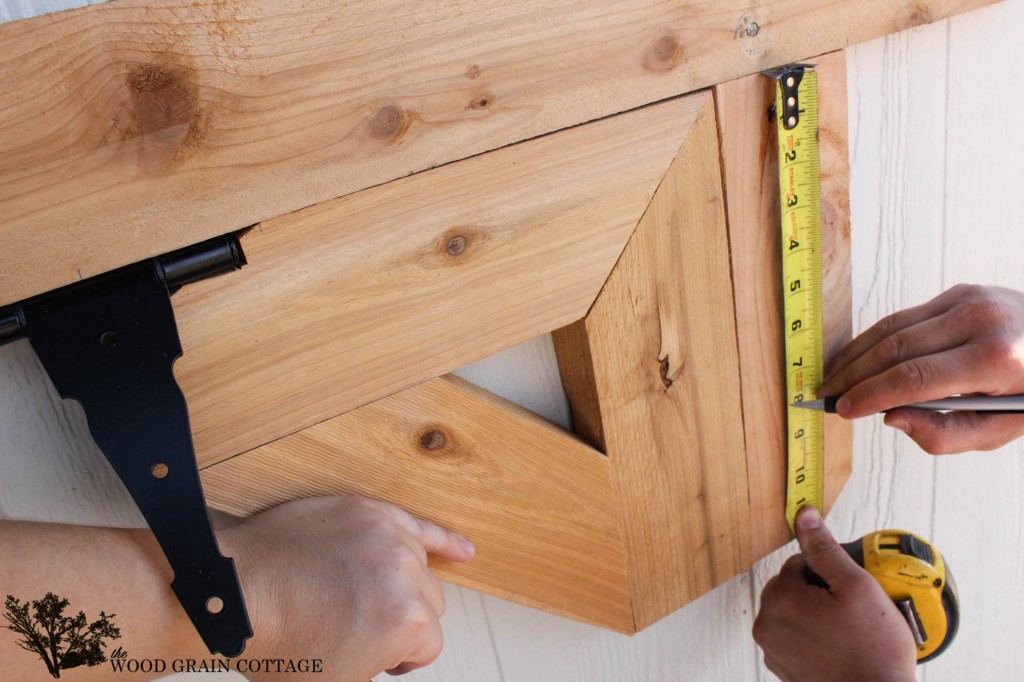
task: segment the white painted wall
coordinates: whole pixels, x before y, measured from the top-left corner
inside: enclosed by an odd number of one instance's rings
[[[1020,84],[1024,63],[1024,0],[1008,0],[1003,4],[852,48],[849,53],[855,329],[862,330],[887,313],[925,301],[957,282],[990,283],[1024,289],[1024,137],[1019,124],[1024,105]],[[840,537],[851,538],[880,527],[901,527],[933,538],[955,569],[964,612],[958,641],[945,655],[919,670],[923,682],[1018,679],[1024,621],[1017,606],[1024,584],[1022,499],[1024,444],[1015,444],[995,452],[934,459],[873,417],[855,428],[854,473],[828,522]],[[785,548],[735,579],[631,639],[448,585],[447,648],[437,663],[406,678],[412,682],[643,682],[771,680],[749,635],[760,589],[793,548]],[[0,348],[0,517],[58,520],[82,523],[140,525],[139,515],[88,436],[80,410],[56,397],[26,342]],[[548,339],[541,339],[465,370],[464,376],[562,421],[567,414]],[[0,0],[0,22],[87,3],[82,0]]]

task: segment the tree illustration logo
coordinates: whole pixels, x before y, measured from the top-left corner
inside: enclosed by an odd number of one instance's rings
[[[3,626],[21,636],[17,643],[21,648],[39,655],[53,678],[60,678],[60,670],[83,666],[95,666],[107,660],[103,650],[106,645],[105,640],[120,639],[120,629],[115,626],[112,620],[115,614],[108,615],[101,611],[99,619],[89,624],[83,610],[72,616],[65,616],[64,611],[69,605],[69,601],[49,592],[41,599],[21,604],[20,600],[10,595],[6,596],[4,618],[11,625]]]

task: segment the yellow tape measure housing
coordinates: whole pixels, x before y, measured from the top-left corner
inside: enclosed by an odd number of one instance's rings
[[[776,79],[776,114],[779,150],[779,164],[787,411],[787,470],[786,517],[792,530],[796,514],[802,506],[810,504],[822,509],[824,476],[824,418],[821,412],[791,407],[793,403],[811,399],[823,380],[822,243],[820,163],[819,154],[817,73],[807,65],[779,69],[770,75]]]

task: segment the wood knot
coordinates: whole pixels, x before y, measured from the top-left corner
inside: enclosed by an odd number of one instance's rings
[[[138,66],[129,73],[126,79],[127,85],[136,91],[152,92],[164,90],[173,87],[179,87],[179,76],[167,68],[162,66],[146,64]]]
[[[465,76],[469,79],[475,80],[479,78],[482,72],[482,68],[478,65],[475,64],[468,66]]]
[[[461,235],[453,235],[447,239],[445,247],[447,253],[451,256],[458,256],[464,253],[467,246],[467,239]]]
[[[911,26],[919,26],[919,25],[931,23],[933,19],[930,8],[925,3],[917,3],[914,8],[914,10],[911,14],[910,19]]]
[[[202,147],[211,129],[209,112],[201,110],[198,86],[195,71],[185,65],[152,63],[133,65],[124,77],[128,92],[128,105],[113,116],[110,128],[124,139],[161,133],[160,138],[155,137],[143,144],[142,166],[146,172],[161,172],[167,169],[169,162],[185,160]]]
[[[673,385],[674,381],[670,376],[670,364],[668,356],[660,359],[659,366],[660,374],[660,378],[666,391]]]
[[[484,93],[484,94],[474,97],[470,104],[469,109],[484,110],[489,108],[493,103],[495,99],[494,95],[490,93]]]
[[[385,105],[379,109],[370,121],[370,131],[373,137],[382,140],[395,142],[401,139],[407,131],[411,123],[411,117],[407,111],[395,105]]]
[[[442,431],[435,429],[424,431],[420,436],[419,443],[422,448],[431,451],[435,451],[444,448],[447,443],[447,438]]]
[[[677,36],[669,34],[663,34],[657,38],[645,49],[642,61],[643,67],[648,70],[661,72],[671,70],[681,61],[682,48]]]
[[[189,122],[195,113],[196,105],[196,89],[185,69],[178,67],[153,64],[141,64],[131,69],[125,79],[132,101],[136,123],[140,129],[139,134],[147,134]]]
[[[425,424],[417,431],[413,437],[414,450],[434,464],[456,467],[460,467],[469,464],[472,460],[472,447],[465,443],[460,444],[458,435],[442,423],[435,422]]]

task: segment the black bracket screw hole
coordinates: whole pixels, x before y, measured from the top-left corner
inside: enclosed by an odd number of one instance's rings
[[[113,349],[118,345],[119,341],[117,334],[109,331],[103,333],[100,337],[100,342],[103,347],[109,349]]]

